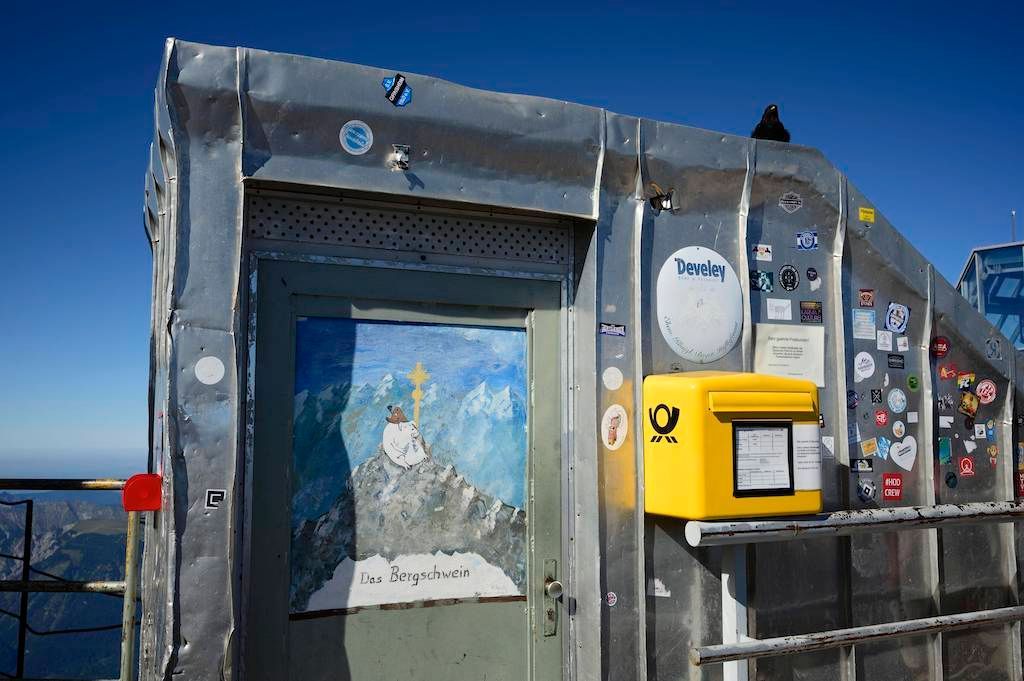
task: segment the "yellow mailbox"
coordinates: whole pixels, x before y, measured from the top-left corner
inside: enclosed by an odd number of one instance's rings
[[[812,381],[749,373],[706,371],[647,376],[643,384],[645,509],[649,513],[691,519],[716,519],[815,513],[822,510],[819,408],[817,389]]]

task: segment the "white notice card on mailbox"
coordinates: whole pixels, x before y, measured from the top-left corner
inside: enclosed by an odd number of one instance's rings
[[[796,490],[820,490],[822,486],[821,467],[820,426],[816,423],[810,424],[793,424],[794,469],[794,486]]]

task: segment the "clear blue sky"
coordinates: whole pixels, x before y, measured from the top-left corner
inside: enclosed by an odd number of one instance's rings
[[[435,3],[183,3],[12,3],[3,14],[0,128],[3,132],[0,295],[0,474],[40,474],[46,466],[66,462],[55,474],[124,473],[144,466],[151,258],[141,223],[143,176],[152,126],[153,89],[165,36],[297,53],[432,75],[476,87],[567,99],[620,112],[747,135],[767,102],[777,102],[796,142],[821,148],[950,279],[955,279],[971,245],[1009,241],[1009,208],[1024,212],[1024,52],[1020,3],[918,3],[781,3],[761,1],[722,9],[686,4],[633,3],[630,10],[591,3],[553,12],[556,2],[504,11],[497,2],[442,9]]]

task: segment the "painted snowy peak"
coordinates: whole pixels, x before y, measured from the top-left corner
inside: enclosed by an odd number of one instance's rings
[[[315,519],[305,520],[294,529],[291,544],[291,612],[302,612],[309,608],[310,598],[327,584],[336,591],[345,585],[336,584],[339,574],[346,574],[358,582],[358,572],[336,570],[346,559],[358,563],[379,557],[388,561],[397,561],[411,554],[460,557],[466,553],[480,558],[489,567],[500,570],[521,594],[525,583],[526,516],[523,510],[509,505],[470,484],[454,467],[429,458],[408,469],[396,465],[379,449],[373,457],[358,466],[327,512]]]
[[[293,526],[325,513],[353,469],[374,456],[380,447],[389,405],[401,407],[411,419],[414,411],[411,395],[413,387],[407,378],[388,373],[374,384],[332,384],[315,393],[303,391],[296,395],[294,406],[294,451],[303,453],[295,459],[294,477]],[[487,382],[481,382],[465,392],[453,394],[436,382],[424,386],[418,428],[434,459],[441,464],[454,466],[476,487],[510,505],[523,507],[525,494],[526,410],[523,398],[510,386],[493,386]]]

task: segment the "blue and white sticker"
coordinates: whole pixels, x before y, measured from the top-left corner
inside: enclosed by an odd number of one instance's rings
[[[410,103],[412,99],[412,89],[409,85],[406,79],[402,74],[396,73],[394,77],[387,77],[382,80],[382,85],[386,92],[386,97],[395,107],[403,107]]]
[[[818,238],[818,234],[816,230],[796,232],[796,246],[797,250],[805,251],[812,250],[817,250],[819,246]]]
[[[360,120],[351,120],[343,125],[339,133],[339,140],[343,149],[348,153],[354,155],[362,155],[369,151],[373,143],[373,135],[372,130],[369,125]]]
[[[907,409],[907,398],[905,393],[899,388],[894,388],[889,393],[887,397],[887,402],[890,409],[894,414],[901,414]]]
[[[910,315],[910,309],[905,305],[898,303],[890,302],[888,306],[884,323],[886,328],[891,331],[898,334],[903,334],[906,330]]]

